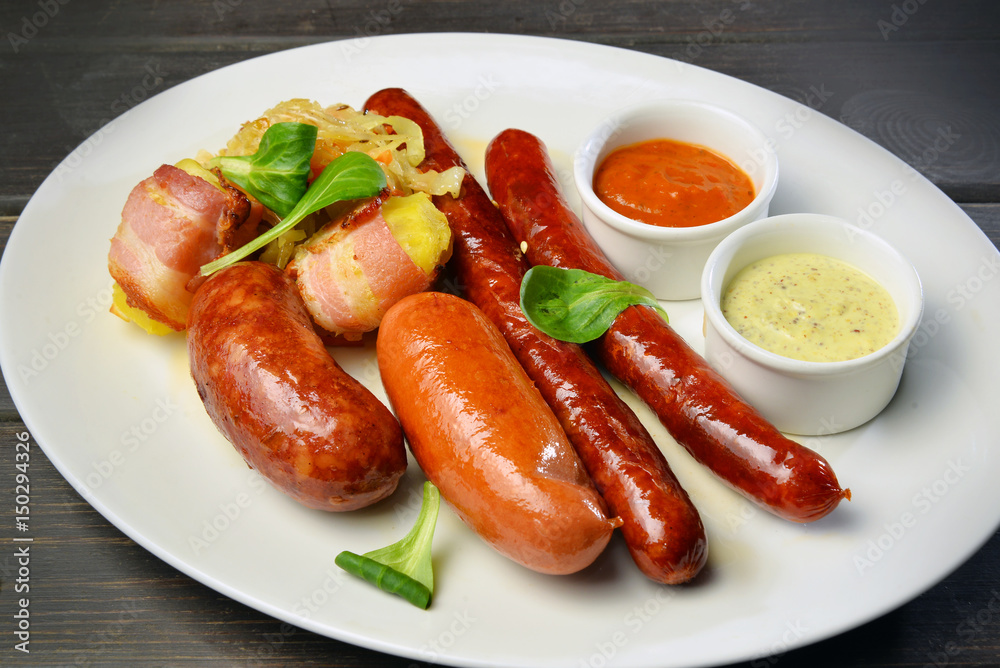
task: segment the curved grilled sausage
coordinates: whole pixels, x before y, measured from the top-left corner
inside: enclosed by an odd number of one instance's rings
[[[466,173],[460,197],[435,197],[435,205],[446,214],[454,234],[453,266],[461,291],[495,324],[560,421],[572,443],[613,514],[623,519],[622,533],[633,559],[644,574],[657,582],[672,584],[687,581],[699,572],[707,558],[707,542],[700,516],[674,475],[660,449],[633,412],[614,391],[581,347],[550,338],[531,326],[520,309],[520,281],[529,266],[506,227],[500,214],[473,175]],[[429,113],[402,89],[386,89],[370,97],[365,107],[383,115],[399,115],[412,119],[423,129],[426,157],[420,168],[442,170],[464,163]]]
[[[594,561],[609,541],[616,523],[605,515],[603,503],[556,418],[513,355],[498,329],[471,303],[451,294],[427,292],[406,297],[389,309],[380,326],[377,341],[377,356],[384,386],[419,465],[464,522],[502,554],[535,571],[552,574],[567,574],[579,571]]]
[[[797,522],[810,522],[826,515],[851,494],[842,488],[825,458],[784,436],[735,393],[726,381],[650,308],[636,305],[622,312],[607,333],[595,342],[594,349],[601,362],[653,409],[673,437],[699,461],[732,487],[776,515]],[[564,198],[544,145],[537,137],[521,130],[504,130],[487,147],[486,168],[489,187],[514,237],[526,243],[531,263],[581,269],[617,280],[623,279],[589,235]]]
[[[370,391],[343,371],[332,358],[317,335],[293,280],[272,266],[257,262],[242,262],[213,274],[196,292],[189,312],[187,341],[192,375],[210,418],[243,458],[275,487],[310,508],[345,512],[369,505],[391,494],[406,468],[406,455],[400,427],[393,415]]]

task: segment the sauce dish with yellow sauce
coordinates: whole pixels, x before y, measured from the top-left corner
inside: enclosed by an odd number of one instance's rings
[[[700,296],[700,275],[710,253],[723,238],[746,223],[766,216],[778,180],[778,164],[773,141],[746,119],[727,109],[693,100],[657,100],[636,105],[610,115],[583,140],[574,157],[574,177],[582,202],[582,222],[625,278],[650,290],[659,300],[694,300]],[[647,166],[621,196],[642,195],[641,201],[629,202],[628,208],[612,208],[594,183],[610,155],[624,149],[635,149],[651,143],[695,149],[697,158],[693,163],[683,157],[669,175],[663,163]],[[726,210],[712,204],[707,197],[679,209],[680,220],[670,222],[647,220],[635,212],[646,209],[649,214],[666,207],[662,199],[650,200],[648,195],[656,190],[669,198],[684,199],[699,192],[712,198],[727,197],[718,191],[738,186],[718,183],[719,175],[698,152],[711,153],[712,161],[728,162],[752,191],[748,197],[740,197],[736,209]],[[713,211],[701,217],[696,210]],[[621,173],[622,166],[608,166]]]
[[[705,357],[735,389],[783,432],[804,435],[822,435],[846,431],[869,421],[887,406],[899,385],[909,343],[919,324],[923,306],[921,283],[913,265],[882,238],[840,219],[818,214],[790,214],[761,219],[737,230],[718,245],[708,259],[700,281],[705,314]]]

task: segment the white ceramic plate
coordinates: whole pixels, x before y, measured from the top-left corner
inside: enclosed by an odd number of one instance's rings
[[[750,659],[804,645],[855,627],[908,601],[946,576],[982,545],[1000,521],[1000,487],[996,483],[1000,423],[996,334],[1000,329],[999,253],[954,203],[898,160],[864,138],[813,110],[739,80],[663,58],[577,42],[495,35],[434,34],[350,40],[292,50],[240,63],[166,90],[102,129],[69,156],[36,192],[12,233],[0,270],[0,361],[14,400],[31,433],[63,475],[95,508],[138,543],[192,577],[239,601],[297,626],[370,648],[436,663],[470,666],[701,666]],[[693,463],[644,409],[636,406],[704,516],[710,538],[711,562],[694,585],[672,588],[654,585],[638,573],[618,539],[587,572],[566,578],[536,575],[491,552],[449,512],[443,512],[434,544],[437,584],[433,606],[424,612],[342,574],[332,561],[340,550],[368,551],[403,535],[416,515],[419,470],[412,463],[399,493],[375,508],[341,516],[307,510],[266,487],[211,425],[189,378],[183,340],[150,338],[106,313],[110,298],[106,253],[128,191],[161,164],[222,146],[241,124],[282,99],[298,96],[361,106],[370,93],[387,86],[404,86],[432,111],[480,175],[484,143],[505,127],[521,127],[545,139],[567,184],[574,146],[603,115],[630,102],[659,97],[697,98],[738,110],[777,141],[782,173],[772,212],[813,211],[854,219],[894,243],[917,267],[926,288],[926,316],[896,399],[874,422],[846,434],[809,441],[829,459],[855,499],[815,525],[792,525],[756,510]],[[669,305],[673,323],[700,350],[702,311],[697,301]],[[370,349],[336,352],[346,368],[382,394]]]

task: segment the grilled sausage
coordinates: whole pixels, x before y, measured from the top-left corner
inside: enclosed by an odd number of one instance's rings
[[[188,350],[192,375],[210,418],[243,458],[275,487],[310,508],[345,512],[369,505],[391,494],[406,468],[406,456],[400,425],[388,409],[366,388],[339,368],[317,335],[293,280],[272,266],[257,262],[242,262],[213,274],[195,293],[188,319]]]
[[[591,564],[608,543],[616,523],[606,516],[602,501],[557,420],[492,323],[472,303],[447,293],[426,292],[404,298],[388,310],[378,332],[377,353],[383,384],[418,463],[461,519],[497,551],[532,570],[552,574],[574,573]]]

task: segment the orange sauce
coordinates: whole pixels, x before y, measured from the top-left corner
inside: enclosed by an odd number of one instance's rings
[[[594,189],[598,197],[612,209],[632,219],[648,224],[667,227],[692,227],[722,220],[745,208],[755,198],[755,188],[749,176],[729,159],[702,146],[666,139],[654,139],[622,147],[609,154],[596,169],[594,180]]]

